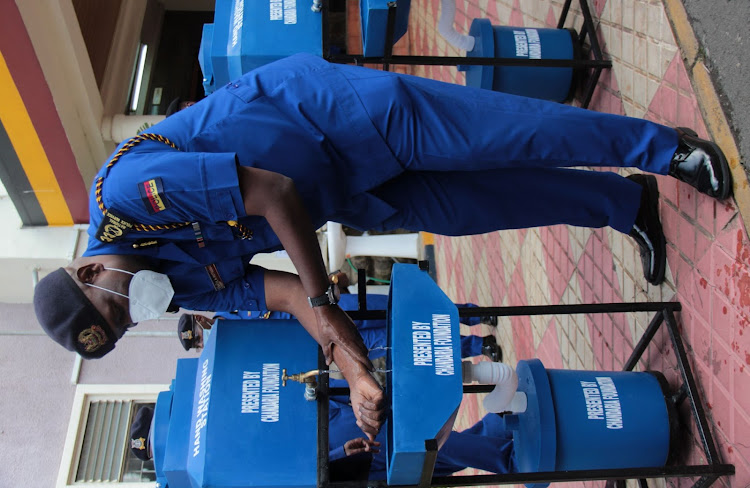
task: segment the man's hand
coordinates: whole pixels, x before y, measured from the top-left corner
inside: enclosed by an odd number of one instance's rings
[[[321,346],[327,364],[330,364],[333,358],[333,345],[337,346],[342,352],[357,362],[366,370],[372,371],[373,367],[368,355],[368,351],[356,327],[347,314],[334,304],[313,308],[318,326],[318,341]]]
[[[350,398],[352,406],[358,425],[370,440],[374,440],[386,418],[387,410],[385,395],[373,377],[370,373],[374,368],[368,357],[368,352],[358,332],[346,313],[337,306],[325,306],[314,309],[319,328],[318,332],[320,344],[328,363],[333,358],[350,386]]]
[[[386,398],[383,392],[373,377],[366,371],[360,369],[358,373],[352,374],[352,370],[357,368],[343,369],[342,370],[350,388],[350,399],[353,411],[357,420],[357,426],[367,435],[370,440],[374,440],[387,416],[387,409]],[[339,359],[337,355],[337,364],[339,364]]]
[[[346,457],[364,452],[368,452],[377,453],[381,451],[378,448],[381,442],[373,441],[363,438],[357,438],[347,441],[344,445],[344,450]]]

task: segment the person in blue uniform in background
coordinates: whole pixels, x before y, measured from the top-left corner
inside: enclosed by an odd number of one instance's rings
[[[197,314],[183,314],[178,321],[178,336],[185,350],[202,348],[206,342],[211,329],[216,319],[237,320],[271,320],[278,319],[287,320],[295,318],[286,312],[258,311],[233,311],[231,312],[216,312],[213,318]],[[367,348],[371,360],[384,356],[386,343],[386,321],[381,319],[354,320],[355,325]],[[461,357],[465,358],[483,355],[488,357],[492,361],[502,361],[502,350],[497,343],[494,335],[481,336],[473,335],[461,336]],[[381,294],[367,294],[368,310],[387,310],[388,296]],[[338,304],[344,311],[353,311],[358,309],[358,298],[356,294],[342,293]],[[484,322],[492,326],[497,326],[497,317],[462,317],[461,321],[467,325],[477,325]],[[455,304],[460,308],[474,308],[478,306],[469,302],[465,304]]]
[[[154,409],[147,406],[141,406],[138,410],[133,419],[130,429],[130,449],[134,456],[143,461],[147,461],[153,458],[153,450],[152,429]]]
[[[349,317],[336,304],[337,287],[329,282],[314,230],[330,219],[358,229],[429,231],[450,236],[556,224],[596,227],[608,226],[633,236],[641,247],[646,280],[657,285],[663,278],[666,252],[658,214],[658,190],[654,177],[640,174],[625,178],[610,172],[575,170],[572,166],[628,166],[652,173],[671,175],[718,199],[729,197],[732,185],[727,160],[715,144],[699,139],[688,129],[673,129],[645,120],[599,113],[552,103],[358,67],[330,64],[318,57],[300,54],[260,67],[121,145],[95,178],[91,191],[89,239],[85,255],[43,278],[36,287],[34,301],[37,319],[51,338],[88,359],[104,356],[133,323],[158,316],[171,306],[199,310],[274,310],[292,313],[320,344],[327,362],[334,360],[350,384],[354,412],[367,437],[375,437],[386,416],[386,399],[373,378],[366,349]],[[299,274],[268,271],[248,264],[252,255],[284,248]]]
[[[489,413],[470,428],[460,432],[451,431],[438,453],[433,476],[447,476],[468,467],[476,468],[498,474],[517,472],[515,460],[512,431],[506,430],[498,414]],[[346,402],[329,400],[329,457],[332,481],[342,481],[346,479],[386,480],[386,465],[385,454],[380,448],[385,438],[385,429],[372,441],[359,436],[352,409]],[[336,469],[345,473],[341,479],[336,479]]]
[[[216,319],[237,320],[290,320],[295,318],[288,312],[244,310],[237,310],[229,312],[220,311],[215,313],[213,318],[198,314],[184,314],[179,318],[177,328],[178,338],[186,351],[192,349],[202,350]],[[386,321],[382,319],[366,319],[353,321],[368,350],[370,360],[385,356],[386,336]],[[497,343],[494,335],[480,336],[473,335],[465,336],[461,335],[461,358],[485,355],[492,361],[502,361],[502,350]],[[358,295],[348,292],[349,280],[346,274],[339,270],[329,274],[329,280],[340,285],[342,291],[338,304],[343,311],[355,311],[359,309]],[[367,294],[367,306],[369,310],[386,310],[388,306],[388,295],[378,294]],[[497,326],[497,316],[487,316],[483,317],[462,317],[460,322],[470,326],[484,323],[493,327]],[[476,303],[455,304],[459,308],[477,308]]]

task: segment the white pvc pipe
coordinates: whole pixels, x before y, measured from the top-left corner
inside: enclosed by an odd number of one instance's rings
[[[341,224],[328,221],[326,234],[328,254],[328,267],[330,272],[338,270],[343,266],[347,257],[352,256],[392,257],[418,259],[419,251],[419,233],[379,235],[372,236],[366,233],[361,236],[347,236],[344,232]]]
[[[388,285],[366,285],[366,294],[380,294],[385,295],[389,294],[390,286]],[[358,284],[353,284],[348,287],[349,293],[353,294],[357,294],[359,290],[358,288]]]
[[[342,225],[336,222],[329,221],[327,224],[326,238],[327,236],[328,264],[329,272],[333,272],[340,269],[342,267],[347,254],[346,246],[347,244],[347,237],[343,231]]]
[[[460,34],[453,27],[456,9],[455,0],[441,0],[441,13],[438,25],[438,31],[445,40],[455,48],[467,51],[473,50],[476,39],[472,36]]]
[[[104,116],[101,122],[100,127],[102,138],[107,141],[111,141],[118,143],[137,135],[139,130],[147,126],[152,126],[165,119],[164,115],[157,115],[153,116],[149,115],[132,115],[117,114],[110,116]]]
[[[417,259],[418,253],[419,233],[410,233],[406,234],[371,235],[367,234],[360,236],[346,236],[346,254],[350,256],[362,256],[391,257]]]
[[[486,396],[483,402],[484,408],[489,412],[498,413],[510,411],[518,413],[526,411],[526,395],[522,392],[517,392],[518,382],[518,377],[514,369],[507,365],[499,362],[483,361],[475,365],[465,360],[463,364],[463,383],[469,383],[474,381],[484,384],[496,384],[495,389]]]

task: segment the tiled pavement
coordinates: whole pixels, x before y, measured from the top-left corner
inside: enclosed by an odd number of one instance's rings
[[[734,199],[720,204],[669,177],[660,177],[661,213],[668,242],[668,266],[666,282],[660,287],[649,286],[644,280],[636,247],[630,239],[610,229],[593,230],[559,226],[457,238],[436,237],[437,283],[457,302],[470,301],[484,305],[566,304],[629,301],[680,301],[684,307],[678,318],[700,390],[704,393],[708,414],[724,462],[734,463],[738,474],[717,483],[741,488],[750,485],[750,329],[750,241]],[[604,50],[615,66],[610,72],[604,71],[590,109],[645,118],[672,126],[690,126],[707,138],[707,123],[702,116],[690,71],[683,61],[685,49],[680,50],[662,0],[589,0]],[[523,317],[503,320],[496,333],[510,365],[523,358],[539,357],[548,368],[619,369],[651,318],[646,313],[615,316]],[[494,24],[534,27],[554,27],[561,10],[562,0],[457,0],[456,30],[466,33],[473,17],[489,18]],[[413,54],[462,55],[436,34],[440,0],[412,0],[409,31],[399,48]],[[676,377],[676,364],[666,336],[658,337],[641,366],[661,370],[672,380]],[[415,67],[414,74],[463,84],[463,75],[450,67]],[[466,428],[483,415],[481,404],[476,397],[464,401],[457,428]],[[693,462],[703,462],[695,440],[682,447],[685,458]],[[567,24],[578,28],[581,22],[575,9]],[[670,479],[667,484],[685,484]],[[586,486],[603,486],[601,481]]]

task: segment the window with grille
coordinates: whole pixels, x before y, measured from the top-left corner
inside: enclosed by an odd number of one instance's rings
[[[130,449],[130,426],[138,410],[144,406],[154,407],[154,403],[138,403],[128,400],[107,400],[90,402],[75,482],[141,482],[156,481],[153,461],[142,461],[135,456]]]
[[[113,485],[123,488],[153,488],[156,479],[153,461],[144,462],[134,456],[130,448],[130,427],[139,409],[148,406],[154,407],[158,393],[167,390],[170,385],[144,384],[93,385],[83,384],[76,387],[56,488],[68,488],[84,486],[88,488],[105,488]]]

